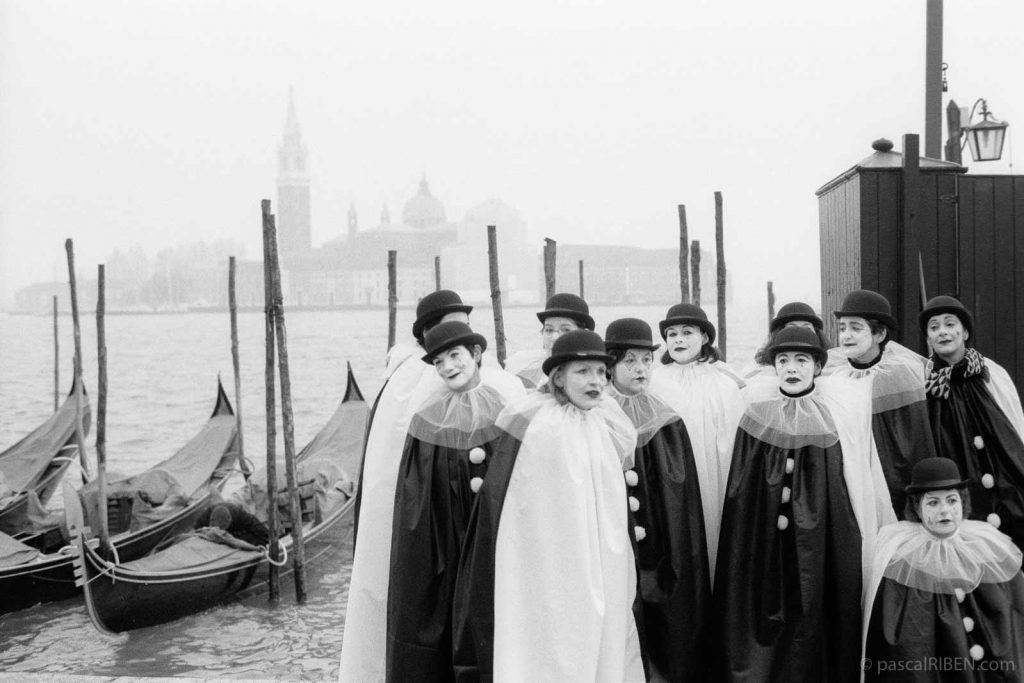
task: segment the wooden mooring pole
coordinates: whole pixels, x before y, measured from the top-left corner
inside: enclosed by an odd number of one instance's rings
[[[691,275],[692,297],[692,303],[698,306],[701,304],[701,286],[700,267],[701,261],[700,240],[693,240],[691,244],[690,254],[691,260]]]
[[[435,291],[441,290],[441,257],[436,255],[434,260],[435,282]]]
[[[275,362],[275,331],[272,280],[269,255],[269,243],[275,232],[270,200],[263,199],[261,203],[262,217],[264,264],[265,332],[265,372],[266,456],[268,520],[267,524],[270,538],[269,567],[269,599],[273,602],[278,601],[280,590],[279,553],[277,540],[279,536],[279,523],[277,510],[276,437]]]
[[[247,482],[252,474],[252,469],[245,457],[244,446],[239,352],[237,310],[236,283],[236,260],[235,256],[229,256],[229,280],[228,293],[229,303],[232,359],[234,376],[235,400],[235,412],[237,428],[238,464]]]
[[[53,297],[53,322],[54,344],[54,412],[58,412],[60,403],[59,354],[58,312],[58,298],[55,294]]]
[[[722,193],[718,191],[714,192],[715,205],[716,242],[717,270],[717,326],[718,348],[723,360],[727,360],[727,324],[726,301],[726,269],[724,251],[723,206]]]
[[[506,355],[506,344],[503,321],[497,249],[496,226],[490,225],[486,227],[488,232],[488,255],[491,297],[494,320],[496,352],[499,364],[504,367]]]
[[[73,335],[75,351],[74,358],[74,383],[76,414],[75,429],[83,482],[89,481],[92,477],[88,463],[85,445],[84,414],[84,385],[82,361],[80,324],[77,297],[77,289],[74,260],[73,242],[69,237],[65,243],[68,263],[70,294],[72,313]]]
[[[680,236],[679,259],[680,286],[681,294],[680,301],[687,304],[690,300],[689,256],[688,230],[685,205],[681,204],[678,206],[679,232]]]
[[[579,295],[581,299],[585,299],[584,278],[584,262],[581,258],[578,263],[579,275]]]
[[[107,506],[105,432],[105,426],[107,402],[107,356],[105,342],[105,265],[98,264],[98,296],[96,308],[97,342],[98,376],[96,432],[95,446],[97,465],[97,498],[99,503],[98,532],[101,548],[108,549],[110,545]]]
[[[387,259],[388,281],[388,344],[387,349],[390,350],[394,346],[396,339],[397,295],[397,251],[393,250],[389,250]]]
[[[285,458],[286,482],[289,492],[292,545],[291,554],[293,566],[296,601],[301,604],[306,600],[304,543],[303,534],[303,523],[294,444],[294,428],[284,307],[275,227],[272,222],[270,236],[268,241],[270,262],[275,329],[277,348]]]
[[[545,301],[555,294],[556,284],[556,255],[557,241],[545,237],[544,256],[543,260],[545,283]]]
[[[768,320],[769,328],[775,317],[775,296],[773,292],[773,281],[767,281],[767,296]]]

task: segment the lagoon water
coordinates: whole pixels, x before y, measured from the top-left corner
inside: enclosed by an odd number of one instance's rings
[[[314,567],[308,579],[308,603],[296,606],[290,581],[283,582],[281,603],[273,609],[262,594],[183,619],[113,638],[100,635],[91,625],[80,598],[0,616],[0,674],[133,676],[299,680],[332,680],[336,679],[351,566],[351,540],[347,536],[334,554]],[[131,475],[171,455],[201,427],[214,407],[218,372],[234,404],[229,315],[225,312],[163,315],[110,315],[105,320],[108,367],[107,453],[109,470]],[[354,311],[299,311],[286,313],[296,446],[301,447],[332,414],[344,391],[348,361],[369,402],[381,386],[388,313],[384,310]],[[8,447],[53,412],[53,321],[50,317],[0,314],[0,449]],[[265,454],[264,323],[262,313],[239,314],[244,444],[247,456],[258,464]],[[730,363],[738,368],[748,363],[764,335],[766,315],[761,307],[752,312],[729,310]],[[540,344],[534,307],[505,309],[505,328],[510,352]],[[85,380],[96,416],[96,322],[92,314],[81,316]],[[667,306],[594,307],[599,332],[616,317],[636,316],[656,325]],[[73,347],[70,316],[59,318],[61,393],[70,388]],[[493,322],[490,307],[479,307],[471,323],[493,343]],[[415,311],[404,307],[398,310],[399,339],[408,334]],[[80,473],[73,467],[67,475],[76,482]],[[91,458],[95,426],[87,442]]]

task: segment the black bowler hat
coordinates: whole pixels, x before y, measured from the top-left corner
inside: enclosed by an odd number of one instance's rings
[[[416,318],[412,329],[413,335],[417,340],[421,339],[424,327],[436,322],[449,313],[460,312],[468,314],[472,311],[473,307],[463,303],[460,296],[454,291],[441,289],[431,293],[423,297],[417,305]]]
[[[704,310],[697,305],[686,303],[681,303],[673,306],[666,312],[666,319],[659,322],[659,328],[662,338],[666,339],[666,328],[676,325],[694,325],[700,328],[708,337],[708,344],[713,344],[716,336],[716,328],[710,323]]]
[[[812,307],[805,303],[801,302],[792,302],[786,304],[781,307],[772,321],[771,320],[769,331],[773,333],[785,327],[789,322],[798,321],[805,321],[811,323],[816,329],[821,330],[823,327],[823,321],[816,314]]]
[[[487,347],[487,341],[482,335],[473,332],[468,324],[458,321],[448,321],[434,326],[425,334],[424,345],[427,352],[421,359],[426,363],[431,364],[435,357],[441,353],[456,346],[463,345],[469,349],[478,344],[483,352]]]
[[[844,299],[840,310],[834,311],[834,315],[837,319],[844,316],[857,317],[877,320],[888,327],[890,332],[895,331],[898,326],[896,321],[892,314],[889,301],[879,293],[869,290],[855,290],[847,295]]]
[[[911,484],[905,487],[906,493],[917,493],[925,491],[962,488],[969,484],[967,480],[962,479],[956,462],[951,459],[942,457],[930,457],[918,461],[913,467]]]
[[[604,341],[606,350],[635,348],[653,351],[658,347],[653,341],[651,328],[645,321],[635,318],[622,318],[612,322],[607,328]]]
[[[613,362],[614,358],[606,352],[603,340],[597,333],[589,330],[574,330],[559,337],[554,343],[551,350],[551,355],[543,362],[542,369],[545,375],[549,375],[553,369],[568,361],[599,360],[607,364]]]
[[[588,330],[595,330],[595,322],[589,314],[589,307],[585,300],[578,296],[570,293],[556,293],[547,300],[545,310],[541,311],[536,314],[539,319],[543,324],[548,317],[564,317],[574,320],[584,328]]]
[[[784,327],[773,335],[768,351],[769,355],[773,362],[779,353],[790,351],[808,353],[819,363],[823,365],[827,359],[827,351],[822,345],[818,335],[815,331],[801,327]]]
[[[969,336],[973,336],[973,317],[960,301],[953,296],[935,296],[927,302],[918,317],[919,326],[922,331],[926,331],[930,318],[938,314],[951,313],[958,317]]]

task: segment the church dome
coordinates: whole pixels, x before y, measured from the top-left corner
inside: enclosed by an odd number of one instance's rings
[[[426,229],[433,228],[445,223],[446,219],[445,209],[440,201],[430,193],[425,176],[420,183],[418,193],[405,203],[402,214],[402,222],[407,226]]]

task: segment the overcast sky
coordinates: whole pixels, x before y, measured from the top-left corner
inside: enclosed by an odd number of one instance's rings
[[[673,248],[678,244],[677,203],[687,204],[691,236],[713,246],[713,191],[724,192],[727,260],[740,296],[764,297],[764,281],[772,278],[780,301],[819,297],[817,188],[870,153],[871,140],[924,132],[925,0],[636,2],[356,2],[0,0],[0,305],[28,282],[66,278],[63,239],[74,237],[79,265],[88,274],[115,249],[139,244],[150,253],[178,243],[223,237],[243,241],[248,259],[260,257],[259,200],[276,198],[276,156],[292,85],[311,168],[314,246],[343,233],[348,206],[354,202],[363,228],[377,224],[384,203],[396,218],[424,172],[453,221],[484,199],[497,197],[521,211],[533,238]],[[951,96],[964,106],[984,96],[997,117],[1011,122],[1010,134],[1024,123],[1024,4],[1018,0],[945,0],[945,52]],[[1010,149],[1002,161],[974,167],[973,172],[1009,172]]]

